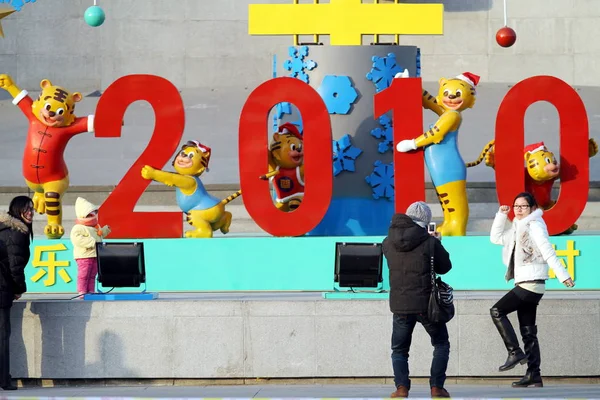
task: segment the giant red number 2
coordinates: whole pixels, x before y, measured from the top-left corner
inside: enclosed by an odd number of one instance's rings
[[[324,217],[331,201],[333,187],[333,165],[331,125],[326,106],[320,95],[309,85],[295,78],[279,77],[265,82],[256,88],[249,96],[242,110],[239,123],[239,160],[240,182],[244,198],[244,204],[252,219],[264,230],[273,236],[300,236],[315,228]],[[258,178],[267,173],[268,147],[268,115],[273,106],[282,102],[288,102],[293,104],[299,109],[303,123],[305,185],[303,202],[295,211],[287,213],[277,209],[274,205],[270,195],[268,182]]]
[[[391,86],[374,96],[374,117],[376,118],[391,110],[393,123],[394,153],[394,176],[395,198],[395,212],[404,213],[408,206],[415,201],[425,200],[425,184],[423,151],[418,151],[407,153],[400,153],[394,148],[401,140],[418,138],[422,133],[423,127],[422,98],[422,82],[420,78],[399,78],[392,80]]]
[[[536,76],[524,80],[516,84],[506,95],[500,106],[496,121],[495,143],[496,163],[495,171],[497,191],[500,204],[511,205],[515,196],[524,190],[524,123],[526,110],[532,104],[539,101],[547,101],[556,107],[560,121],[560,147],[561,167],[560,178],[561,186],[557,204],[543,215],[551,236],[563,232],[576,222],[586,206],[589,186],[589,172],[588,149],[589,132],[587,115],[584,104],[575,90],[562,80],[549,76]]]
[[[112,231],[111,238],[181,238],[183,230],[182,212],[133,212],[134,208],[141,195],[151,182],[141,177],[141,170],[144,165],[150,165],[156,168],[162,168],[176,151],[183,135],[185,120],[183,101],[176,87],[166,79],[150,75],[130,75],[120,78],[108,87],[99,100],[95,120],[95,137],[120,137],[123,117],[130,104],[136,101],[146,100],[153,107],[155,114],[155,128],[148,146],[128,171],[100,208],[99,213],[100,223],[110,225]]]

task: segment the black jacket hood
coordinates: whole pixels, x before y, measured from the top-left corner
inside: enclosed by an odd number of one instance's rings
[[[411,251],[429,238],[430,236],[426,229],[415,223],[411,218],[404,214],[395,214],[392,219],[389,229],[387,238],[391,245],[399,252],[407,252]]]

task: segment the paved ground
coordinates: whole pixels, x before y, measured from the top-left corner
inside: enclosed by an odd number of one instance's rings
[[[123,386],[105,387],[94,386],[90,387],[41,388],[21,389],[16,392],[6,392],[1,394],[13,397],[98,397],[191,398],[207,397],[242,398],[378,398],[389,397],[392,389],[389,385],[244,385],[242,386],[145,386],[127,387]],[[447,389],[454,398],[539,398],[600,399],[600,385],[547,384],[545,388],[512,389],[507,383],[500,385],[447,385]],[[428,385],[413,385],[410,395],[411,398],[426,398],[430,397]]]
[[[323,298],[323,292],[280,292],[276,291],[268,292],[262,291],[258,292],[159,292],[159,300],[212,300],[237,301],[241,300],[264,301],[315,301]],[[600,297],[600,291],[583,290],[585,291],[570,290],[568,291],[547,291],[544,295],[544,300],[553,299],[586,299],[595,300]],[[454,298],[462,300],[467,299],[489,299],[490,301],[498,299],[506,291],[458,291],[454,290]],[[61,301],[68,300],[74,296],[74,293],[25,293],[19,301]]]

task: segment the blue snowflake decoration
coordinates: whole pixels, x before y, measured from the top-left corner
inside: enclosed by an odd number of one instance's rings
[[[375,199],[385,198],[391,201],[394,199],[394,174],[393,163],[385,164],[379,160],[374,163],[374,169],[372,173],[364,179],[372,188],[372,194]]]
[[[325,75],[321,84],[317,90],[325,102],[328,110],[329,114],[348,114],[352,106],[358,97],[358,94],[356,90],[353,86],[352,82],[348,76]]]
[[[291,114],[292,112],[291,107],[291,103],[287,102],[281,102],[283,103],[278,103],[276,106],[276,111],[275,115],[277,119],[281,119],[282,118],[284,114]]]
[[[281,102],[283,103],[278,103],[275,107],[275,113],[273,117],[273,130],[276,132],[279,126],[279,121],[283,116],[285,114],[292,114],[291,103],[287,102]]]
[[[387,115],[383,115],[378,120],[381,127],[375,128],[369,133],[374,137],[378,139],[382,139],[378,146],[378,151],[383,154],[390,150],[393,150],[393,127],[392,121]]]
[[[371,71],[366,74],[366,78],[374,83],[376,87],[376,93],[389,87],[396,74],[405,70],[396,63],[396,57],[394,53],[390,53],[385,57],[372,56],[373,63]]]
[[[309,78],[305,71],[306,70],[310,71],[316,68],[317,64],[312,60],[307,59],[309,52],[308,46],[302,46],[297,49],[293,46],[289,46],[288,53],[291,58],[284,62],[284,67],[287,71],[291,71],[290,76],[301,80],[305,82],[305,83],[309,83]]]
[[[7,4],[11,5],[16,11],[21,11],[22,7],[27,3],[34,3],[37,1],[35,0],[0,0],[0,4],[4,3]]]
[[[362,150],[352,145],[350,135],[346,134],[337,141],[333,141],[333,160],[334,176],[336,176],[343,171],[355,172],[355,160],[362,152]]]

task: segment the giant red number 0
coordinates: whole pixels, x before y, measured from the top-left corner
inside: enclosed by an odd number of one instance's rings
[[[588,149],[589,132],[587,115],[584,104],[575,90],[562,80],[549,76],[536,76],[524,80],[516,84],[506,95],[500,106],[496,120],[495,148],[496,158],[496,186],[500,204],[511,205],[515,196],[524,190],[524,180],[525,176],[523,154],[525,144],[524,123],[526,110],[532,104],[539,101],[548,101],[557,108],[560,121],[560,149],[561,165],[560,180],[561,186],[557,204],[543,215],[551,236],[563,232],[576,222],[586,206],[589,186],[589,172]]]
[[[404,213],[408,206],[415,201],[425,200],[425,184],[423,151],[418,151],[407,153],[399,153],[394,146],[402,140],[416,138],[422,134],[423,126],[422,101],[422,83],[421,78],[400,78],[392,80],[391,86],[374,96],[374,117],[376,118],[391,110],[393,123],[394,155],[395,212]]]
[[[264,82],[251,93],[244,106],[239,120],[239,159],[240,181],[245,206],[252,219],[265,231],[275,236],[300,236],[315,228],[323,219],[331,201],[333,181],[332,152],[332,139],[329,115],[325,104],[320,95],[309,85],[295,78],[281,77]],[[267,172],[268,142],[268,115],[273,106],[282,102],[293,103],[299,110],[303,121],[304,133],[305,194],[301,206],[293,212],[287,213],[279,210],[274,206],[270,195],[268,182],[258,179]]]
[[[151,181],[141,178],[141,169],[146,164],[161,169],[170,159],[177,149],[183,135],[185,120],[183,101],[176,87],[166,79],[150,75],[129,75],[119,79],[109,86],[100,98],[97,108],[95,122],[95,137],[120,137],[123,118],[128,106],[136,101],[146,100],[155,111],[155,128],[148,146],[128,171],[100,208],[99,213],[100,223],[110,225],[112,232],[110,238],[181,238],[183,230],[182,212],[133,212],[134,208],[139,198]]]

